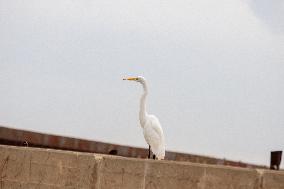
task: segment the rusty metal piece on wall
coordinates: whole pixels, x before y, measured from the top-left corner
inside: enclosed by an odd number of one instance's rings
[[[270,165],[270,169],[274,170],[278,170],[280,169],[280,165],[282,156],[282,151],[272,151],[271,154]]]

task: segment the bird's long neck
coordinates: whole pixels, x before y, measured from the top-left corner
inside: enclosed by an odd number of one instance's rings
[[[146,83],[147,82],[143,82],[142,84],[143,88],[143,93],[140,100],[140,109],[139,116],[141,127],[144,127],[144,125],[146,121],[147,112],[146,109],[146,98],[148,93],[148,89]]]

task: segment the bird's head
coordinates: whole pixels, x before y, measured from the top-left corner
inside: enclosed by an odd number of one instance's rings
[[[145,83],[146,81],[144,77],[140,76],[136,77],[132,77],[124,78],[123,80],[135,81],[141,83]]]

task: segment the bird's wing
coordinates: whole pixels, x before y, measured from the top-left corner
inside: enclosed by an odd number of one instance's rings
[[[147,142],[151,147],[152,151],[158,158],[159,159],[163,159],[165,155],[165,145],[163,131],[159,121],[157,117],[152,115],[148,117],[148,119],[147,123],[144,128],[144,135],[145,139]]]
[[[160,124],[159,120],[156,116],[152,115],[149,115],[148,122],[149,126],[149,130],[151,130],[150,135],[152,136],[148,136],[152,139],[150,139],[152,143],[158,141],[160,142],[158,143],[164,143],[164,136],[163,131]]]
[[[161,137],[163,136],[163,131],[161,127],[161,125],[158,118],[157,117],[153,115],[152,120],[153,118],[153,128],[157,134]]]

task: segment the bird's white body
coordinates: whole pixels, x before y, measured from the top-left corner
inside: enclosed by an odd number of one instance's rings
[[[129,78],[124,80],[131,80],[136,81],[142,84],[144,91],[144,92],[141,97],[140,104],[140,109],[139,116],[140,124],[143,130],[144,137],[146,141],[150,147],[153,153],[154,154],[155,154],[158,159],[164,159],[165,155],[165,143],[163,131],[160,123],[157,117],[153,115],[148,114],[146,110],[146,97],[148,93],[148,89],[147,87],[146,80],[142,77],[139,77],[135,78]]]
[[[149,115],[146,117],[146,121],[144,125],[142,126],[143,130],[144,137],[146,141],[150,146],[153,153],[154,154],[156,155],[158,159],[164,159],[165,155],[165,151],[164,136],[163,131],[161,127],[160,123],[157,117],[153,115]]]

